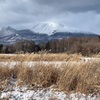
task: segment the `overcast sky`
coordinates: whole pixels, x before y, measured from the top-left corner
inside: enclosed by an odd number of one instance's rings
[[[51,21],[54,22],[63,24],[69,27],[78,28],[85,31],[89,31],[94,32],[100,34],[100,0],[0,0],[0,27],[3,28],[1,27],[11,26],[17,29],[31,28],[34,24],[41,22]]]

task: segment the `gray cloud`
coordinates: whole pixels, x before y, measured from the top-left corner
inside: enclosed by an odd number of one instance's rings
[[[100,0],[0,0],[0,27],[8,26],[10,25],[14,27],[15,28],[19,29],[24,28],[28,28],[32,27],[35,23],[46,21],[53,21],[55,22],[64,24],[68,26],[68,27],[72,27],[77,28],[88,31],[92,31],[98,33],[100,33],[100,9],[99,4],[100,6]]]
[[[59,9],[67,11],[77,12],[86,11],[94,10],[98,12],[100,11],[100,9],[98,9],[100,5],[100,0],[35,0],[35,2],[36,2],[43,5],[47,5],[58,9],[55,10]]]

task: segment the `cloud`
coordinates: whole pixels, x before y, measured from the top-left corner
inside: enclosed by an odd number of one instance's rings
[[[68,27],[72,27],[77,28],[88,31],[92,31],[98,33],[100,32],[100,28],[99,30],[100,24],[100,9],[99,4],[100,6],[100,0],[0,0],[0,27],[9,26],[9,25],[14,27],[15,28],[19,29],[24,28],[30,28],[36,23],[46,21],[52,21],[56,22],[61,23],[68,26]]]
[[[98,9],[100,4],[100,0],[36,0],[34,1],[41,5],[47,5],[59,10],[59,9],[65,11],[79,12],[84,11],[88,11],[93,10],[99,12],[100,10],[100,9]]]

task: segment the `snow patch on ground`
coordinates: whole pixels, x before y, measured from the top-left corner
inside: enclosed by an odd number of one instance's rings
[[[2,66],[6,66],[13,67],[21,64],[31,67],[33,67],[40,64],[41,66],[41,64],[48,65],[54,65],[56,67],[60,67],[61,65],[74,64],[79,65],[83,62],[84,63],[93,62],[93,61],[97,62],[100,61],[100,58],[91,58],[87,57],[83,57],[78,61],[24,61],[22,62],[18,61],[4,62],[0,62],[1,67]]]
[[[52,99],[57,100],[100,100],[100,96],[98,95],[99,96],[93,95],[95,96],[90,95],[86,96],[85,94],[78,93],[66,94],[63,92],[58,92],[56,91],[52,88],[47,88],[33,89],[29,89],[25,87],[16,87],[11,91],[1,91],[0,94],[0,100],[8,98],[10,100],[48,100]]]

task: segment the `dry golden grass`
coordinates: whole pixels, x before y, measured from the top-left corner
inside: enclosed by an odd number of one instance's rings
[[[48,99],[50,100],[60,100],[56,98],[58,97],[53,97],[53,96]]]
[[[5,68],[1,67],[0,68],[0,79],[1,81],[9,78],[10,76],[10,71],[9,67],[3,67]]]
[[[81,65],[77,66],[71,65],[73,66],[68,66],[62,70],[62,75],[61,73],[60,79],[58,83],[58,87],[63,90],[72,91],[81,91],[87,93],[93,92],[96,90],[94,89],[98,90],[95,88],[95,86],[100,86],[100,62],[92,62],[90,63],[81,63]],[[98,88],[99,93],[100,92],[100,88]]]
[[[71,64],[69,63],[68,65],[64,66],[64,65],[59,66],[63,68],[64,69],[57,68],[52,65],[50,65],[38,64],[33,67],[28,67],[27,65],[19,64],[21,65],[16,65],[16,67],[11,68],[7,66],[8,67],[0,67],[0,86],[1,88],[3,84],[8,85],[9,83],[10,78],[12,77],[18,80],[18,83],[15,85],[20,86],[27,85],[33,87],[48,87],[54,85],[56,85],[57,88],[64,91],[79,91],[85,93],[87,93],[100,92],[100,62],[90,62],[86,63],[81,62],[81,64],[77,65]]]
[[[52,85],[55,85],[59,79],[60,75],[61,74],[59,69],[54,67],[55,66],[49,65],[39,65],[35,67],[33,71],[33,77],[34,77],[32,81],[33,83],[36,82],[34,83],[39,84],[43,86],[44,87],[48,87]]]
[[[18,86],[27,85],[38,87],[42,87],[40,86],[44,87],[48,87],[56,84],[60,76],[60,69],[58,69],[51,65],[38,64],[37,66],[36,64],[34,68],[25,66],[21,66],[17,68],[19,68],[19,72],[18,70],[17,75],[16,74],[15,72],[15,75],[13,74],[14,76],[18,76],[17,77],[18,83],[17,84]]]
[[[12,61],[70,61],[68,60],[73,61],[79,61],[82,56],[81,54],[68,54],[65,53],[61,54],[15,54],[9,55],[11,54],[6,55],[4,54],[0,54],[0,61],[3,62],[1,61],[5,62],[3,61],[9,61],[7,62]]]
[[[93,54],[92,57],[100,58],[100,52],[97,54]]]

